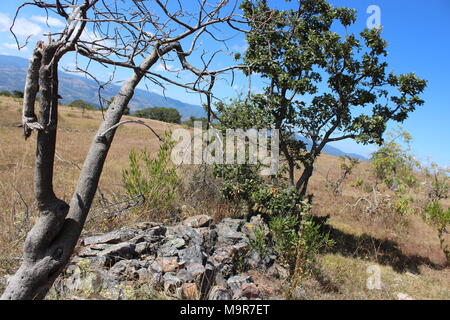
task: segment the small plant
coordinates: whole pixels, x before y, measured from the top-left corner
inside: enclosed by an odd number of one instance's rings
[[[175,192],[180,180],[177,174],[176,169],[171,163],[170,158],[171,153],[174,143],[170,138],[169,134],[166,134],[162,144],[156,157],[152,158],[146,150],[138,153],[134,150],[131,151],[129,157],[130,161],[130,165],[129,169],[123,171],[123,180],[127,193],[131,196],[143,195],[146,200],[143,208],[150,212],[164,211],[170,208],[175,197]]]
[[[450,261],[450,250],[448,249],[448,245],[444,245],[444,236],[447,232],[446,228],[450,226],[450,207],[446,210],[443,209],[438,200],[435,200],[426,207],[425,212],[424,219],[435,228],[438,233],[441,248],[446,256],[448,261]]]
[[[297,248],[296,266],[301,269],[298,271],[302,274],[313,271],[315,267],[317,254],[322,250],[334,246],[335,242],[329,238],[329,234],[325,234],[321,232],[322,224],[315,222],[313,216],[307,215],[302,221],[302,222],[299,234],[299,242]]]
[[[350,185],[351,187],[358,188],[363,187],[364,183],[364,181],[361,177],[357,177]]]
[[[425,182],[425,186],[427,189],[428,197],[431,202],[438,200],[446,199],[448,197],[448,193],[450,188],[450,179],[448,174],[450,173],[450,169],[439,168],[436,163],[432,163],[430,169],[426,168],[424,170],[425,175],[432,181]]]
[[[328,187],[332,189],[332,190],[335,196],[341,193],[341,187],[346,178],[352,173],[353,169],[361,162],[357,159],[349,156],[341,156],[340,159],[339,163],[339,167],[341,171],[340,176],[336,180],[332,180],[328,178],[328,174],[327,173],[326,183]]]
[[[415,202],[413,197],[400,194],[398,194],[398,197],[394,205],[396,213],[400,214],[401,215],[409,215],[414,214],[415,210],[411,203]]]
[[[296,248],[299,242],[299,233],[298,233],[300,222],[299,218],[296,216],[289,216],[282,217],[275,217],[270,221],[269,226],[271,232],[273,236],[274,246],[275,251],[281,261],[282,262],[288,264],[293,270],[295,263],[296,252]]]
[[[250,247],[258,253],[260,257],[264,259],[268,255],[269,251],[269,249],[266,240],[266,233],[264,229],[260,226],[256,226],[254,229],[253,234],[254,238],[250,238]]]
[[[393,190],[398,189],[402,185],[410,188],[415,187],[417,183],[417,179],[414,174],[414,168],[418,168],[419,164],[409,152],[410,152],[409,144],[412,139],[411,135],[400,128],[396,131],[388,133],[391,139],[389,142],[384,142],[380,148],[371,155],[371,163],[377,180],[383,182],[388,187]],[[398,143],[396,141],[401,138],[408,147],[404,148]]]

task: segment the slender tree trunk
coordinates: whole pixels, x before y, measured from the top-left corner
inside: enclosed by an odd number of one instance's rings
[[[63,201],[56,198],[53,189],[53,169],[56,141],[58,94],[57,61],[51,59],[52,53],[49,49],[45,50],[42,58],[43,62],[39,74],[39,81],[41,96],[41,104],[40,123],[44,126],[44,130],[39,131],[37,141],[36,170],[36,197],[41,216],[27,237],[24,247],[23,261],[18,271],[9,281],[1,299],[27,300],[34,299],[43,299],[56,279],[68,262],[80,236],[97,189],[98,184],[106,158],[115,134],[115,129],[105,134],[103,133],[119,122],[126,107],[133,96],[136,87],[144,76],[144,72],[139,70],[147,70],[158,61],[160,56],[170,51],[173,47],[168,46],[162,50],[156,50],[144,60],[140,68],[135,70],[131,77],[124,83],[105,113],[105,117],[92,143],[88,154],[83,165],[77,185],[69,206]],[[48,65],[44,63],[49,61],[53,61]]]
[[[313,164],[305,166],[305,167],[302,173],[302,174],[296,184],[296,187],[302,197],[306,196],[309,180],[313,173],[314,168]]]
[[[281,148],[281,150],[285,157],[288,164],[288,168],[289,182],[290,186],[293,187],[295,186],[295,162],[290,154],[285,142],[281,142],[280,146]]]

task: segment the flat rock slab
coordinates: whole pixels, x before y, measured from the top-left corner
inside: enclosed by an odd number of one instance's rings
[[[209,227],[211,224],[213,220],[212,217],[211,217],[207,215],[197,215],[188,218],[183,221],[183,225],[188,226],[194,228]]]

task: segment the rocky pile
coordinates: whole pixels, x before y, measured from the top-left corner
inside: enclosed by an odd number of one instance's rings
[[[57,281],[55,288],[60,297],[76,296],[80,292],[95,293],[98,298],[113,299],[129,299],[136,284],[149,286],[156,291],[181,299],[237,299],[242,300],[268,298],[269,293],[265,285],[252,280],[251,271],[260,270],[264,275],[279,279],[287,277],[287,271],[275,261],[274,254],[267,254],[263,258],[252,247],[251,240],[254,236],[253,229],[257,227],[268,230],[260,217],[253,217],[249,224],[243,220],[227,218],[214,226],[212,218],[206,215],[199,215],[187,219],[177,226],[164,226],[158,223],[140,223],[134,228],[125,227],[119,230],[82,239],[81,244],[66,271]]]

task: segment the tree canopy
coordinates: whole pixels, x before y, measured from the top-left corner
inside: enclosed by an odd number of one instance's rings
[[[398,75],[388,69],[387,56],[387,43],[382,37],[382,29],[366,29],[358,34],[349,33],[348,27],[356,22],[356,10],[340,7],[336,8],[324,0],[300,0],[298,9],[282,10],[271,8],[265,0],[245,0],[241,7],[252,29],[247,33],[248,48],[243,58],[249,68],[247,74],[258,74],[267,84],[261,94],[252,95],[250,99],[253,112],[249,112],[248,123],[254,122],[256,117],[262,117],[274,127],[280,129],[280,149],[288,163],[291,184],[305,195],[309,178],[312,174],[315,160],[327,143],[348,139],[353,139],[362,144],[372,143],[381,144],[388,121],[403,122],[416,107],[425,103],[419,96],[424,90],[427,82],[412,73]],[[298,136],[303,136],[311,141],[311,147],[307,148],[305,144],[299,141]],[[295,180],[294,171],[302,165],[303,169],[301,176]],[[337,33],[336,24],[343,26],[344,34]]]
[[[160,121],[180,124],[181,122],[181,115],[177,109],[172,108],[156,107],[151,107],[153,108],[148,108],[136,111],[135,116],[143,118],[147,118]]]

